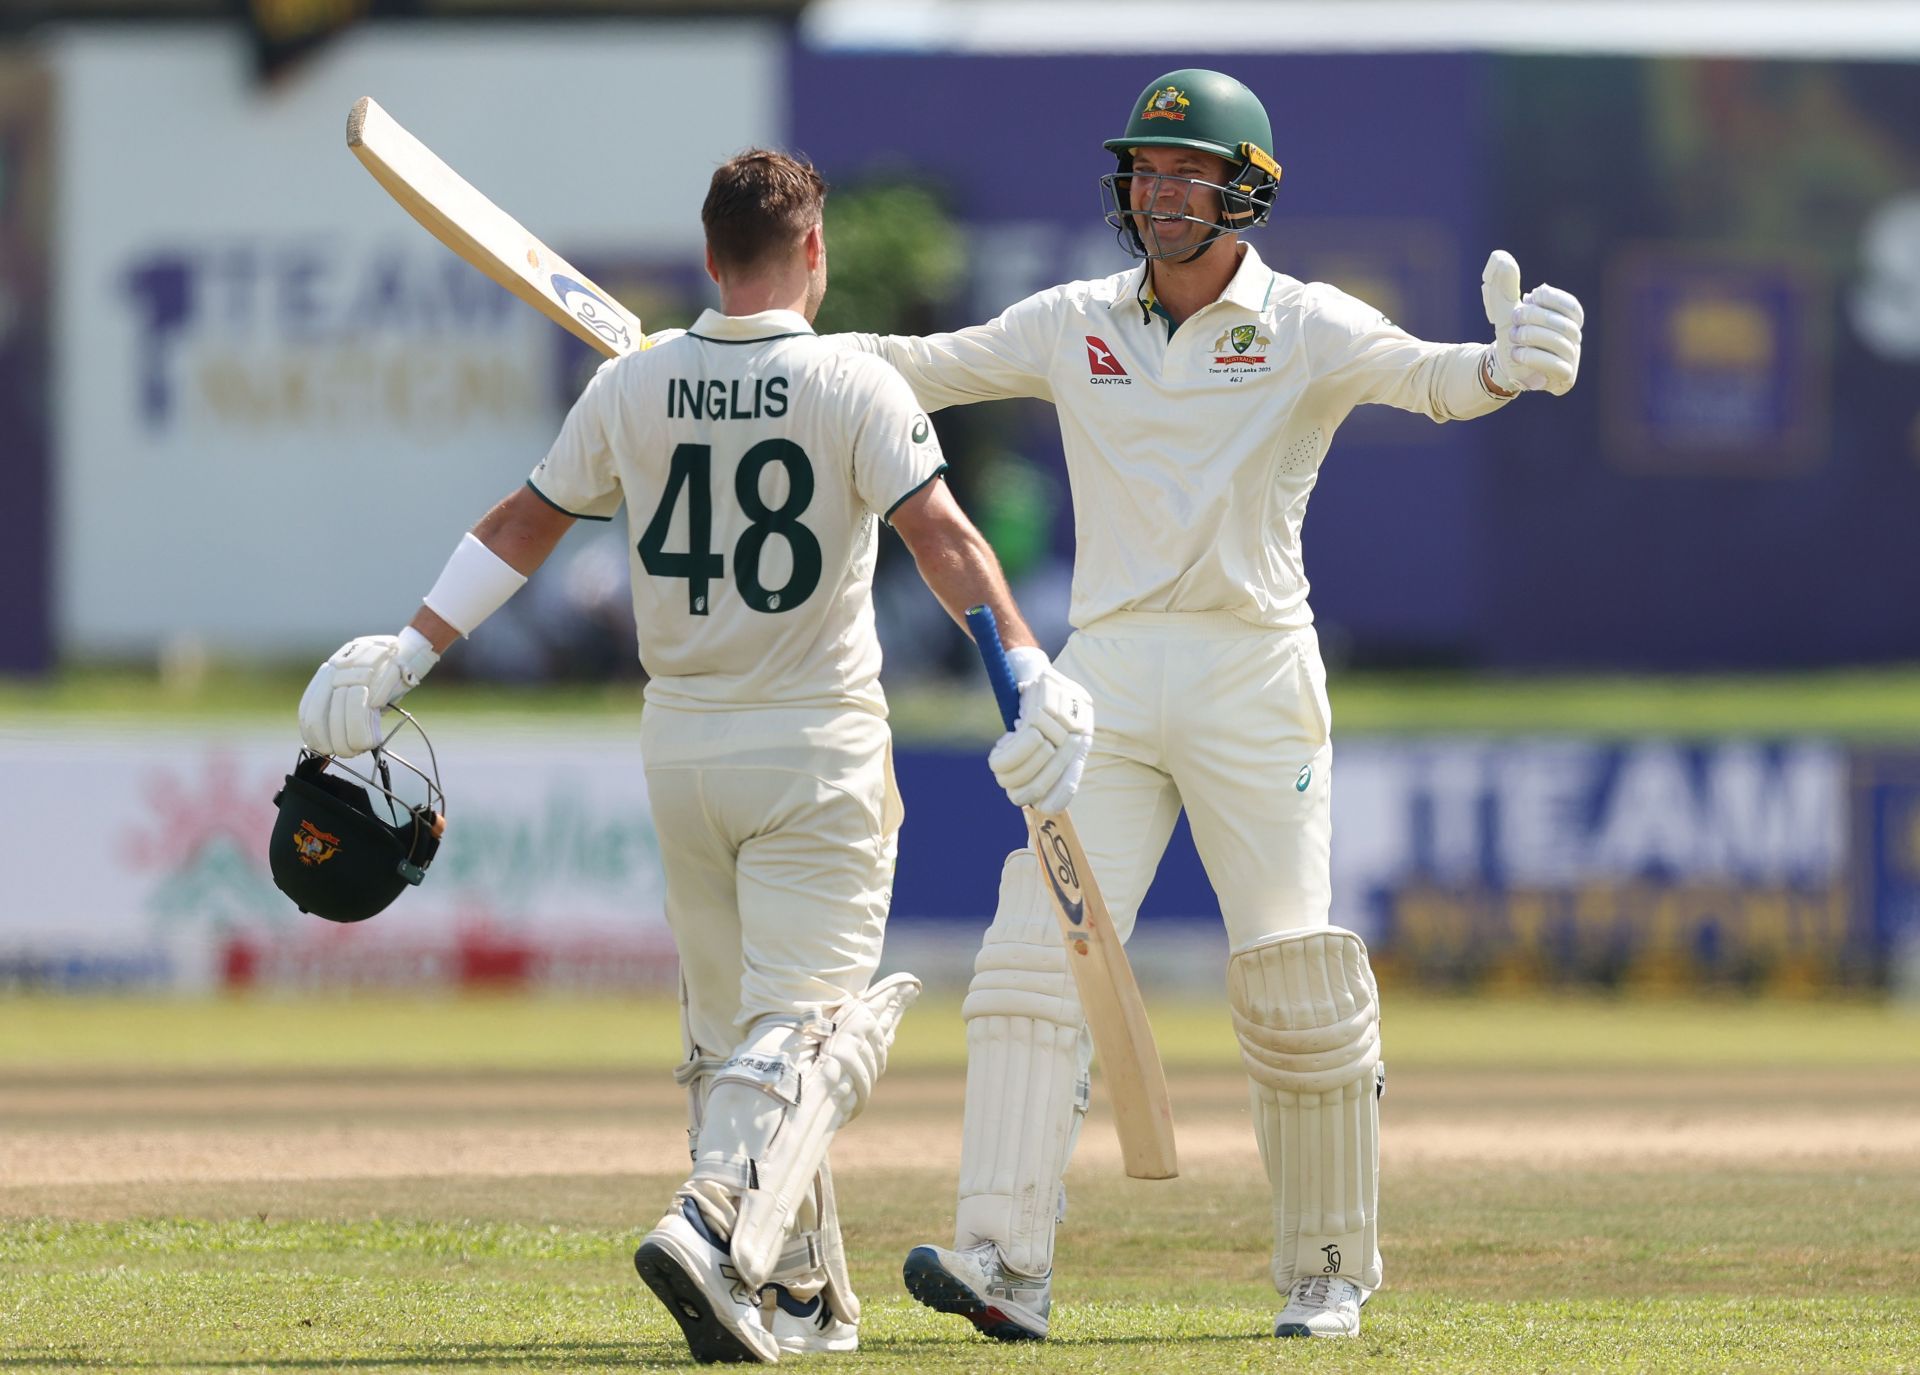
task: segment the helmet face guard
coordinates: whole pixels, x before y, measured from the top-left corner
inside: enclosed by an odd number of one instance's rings
[[[1280,168],[1256,145],[1245,144],[1239,165],[1231,169],[1224,182],[1132,170],[1131,149],[1120,152],[1120,169],[1100,178],[1106,222],[1115,229],[1118,241],[1130,256],[1151,261],[1197,254],[1223,236],[1267,223],[1277,191]],[[1158,225],[1184,222],[1201,225],[1211,231],[1202,241],[1162,247]],[[1175,209],[1134,210],[1132,200],[1136,182],[1143,186],[1147,205],[1157,205],[1163,184],[1183,189]],[[1195,191],[1209,190],[1219,199],[1217,218],[1191,213]]]
[[[1188,68],[1168,73],[1149,85],[1135,103],[1124,134],[1102,144],[1118,158],[1118,170],[1101,178],[1105,215],[1125,251],[1136,258],[1192,260],[1224,236],[1264,224],[1270,215],[1282,170],[1268,150],[1272,147],[1271,123],[1258,98],[1244,84],[1218,71]],[[1204,152],[1225,160],[1228,170],[1220,182],[1134,170],[1136,150],[1156,147]],[[1131,203],[1136,181],[1151,179],[1149,206],[1158,201],[1162,183],[1186,183],[1175,210],[1136,210]],[[1198,224],[1211,231],[1198,242],[1162,246],[1159,226],[1184,222]],[[1195,189],[1204,187],[1218,197],[1218,213],[1203,216],[1192,212]]]
[[[303,911],[337,922],[358,922],[385,910],[407,886],[421,884],[445,832],[445,802],[430,744],[410,714],[400,711],[426,744],[431,774],[383,746],[372,751],[372,774],[362,774],[334,758],[303,750],[273,801],[278,811],[269,843],[269,863],[274,884]],[[398,764],[425,784],[426,802],[410,805],[393,790],[390,764]]]

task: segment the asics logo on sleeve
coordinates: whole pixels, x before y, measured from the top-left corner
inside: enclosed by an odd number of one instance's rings
[[[1087,335],[1085,339],[1091,382],[1130,385],[1131,380],[1113,352],[1106,343],[1097,336]]]

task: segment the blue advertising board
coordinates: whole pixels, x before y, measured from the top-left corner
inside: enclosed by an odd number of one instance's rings
[[[1577,981],[1645,986],[1807,987],[1875,982],[1906,943],[1920,939],[1920,760],[1882,757],[1820,740],[1358,737],[1337,744],[1332,782],[1334,921],[1363,935],[1381,968],[1412,980],[1470,986]],[[895,924],[944,921],[983,926],[994,905],[1001,857],[1024,840],[1020,819],[995,786],[980,752],[901,751],[896,762],[907,811],[894,898]],[[1219,921],[1212,891],[1183,824],[1139,913],[1142,930]]]

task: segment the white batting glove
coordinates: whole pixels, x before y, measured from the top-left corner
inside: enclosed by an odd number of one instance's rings
[[[1090,696],[1080,684],[1058,672],[1038,648],[1026,647],[1009,650],[1007,656],[1020,692],[1020,709],[1013,728],[998,740],[989,755],[990,768],[1015,805],[1052,813],[1066,810],[1079,785],[1093,740],[1094,714]]]
[[[1584,309],[1571,293],[1544,283],[1521,296],[1518,262],[1505,250],[1496,250],[1488,259],[1482,278],[1483,307],[1496,333],[1488,373],[1494,386],[1505,392],[1544,390],[1554,395],[1564,395],[1575,383],[1579,366]]]
[[[424,635],[409,627],[400,634],[362,637],[349,641],[320,666],[303,694],[298,711],[302,741],[309,750],[337,757],[350,757],[379,746],[383,739],[381,712],[416,686],[439,660]]]

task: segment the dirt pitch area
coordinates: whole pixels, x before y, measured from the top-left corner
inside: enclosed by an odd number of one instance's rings
[[[272,1185],[275,1195],[298,1194],[301,1182],[466,1181],[673,1174],[686,1158],[682,1093],[661,1072],[57,1072],[0,1071],[0,1216],[94,1219],[226,1209]],[[1920,1068],[1832,1071],[1681,1070],[1512,1073],[1423,1069],[1391,1076],[1384,1110],[1384,1168],[1392,1177],[1481,1167],[1537,1167],[1606,1172],[1618,1169],[1920,1168]],[[836,1167],[847,1181],[863,1170],[923,1172],[931,1197],[948,1198],[957,1169],[961,1080],[949,1071],[890,1074],[871,1109],[836,1146]],[[1179,1145],[1185,1173],[1228,1179],[1259,1170],[1240,1075],[1218,1069],[1174,1075]],[[1096,1086],[1094,1114],[1083,1135],[1073,1170],[1088,1181],[1118,1174],[1118,1150]]]

